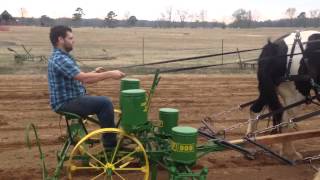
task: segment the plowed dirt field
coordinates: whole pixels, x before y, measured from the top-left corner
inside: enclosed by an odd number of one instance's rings
[[[30,151],[25,145],[25,128],[28,123],[32,122],[37,125],[48,168],[49,168],[51,175],[56,164],[56,151],[63,144],[59,137],[64,136],[66,127],[63,121],[59,124],[59,116],[51,111],[49,105],[47,82],[46,75],[0,75],[0,179],[41,179],[41,169],[39,157],[36,146],[33,146]],[[239,104],[256,98],[258,94],[255,75],[164,75],[153,98],[150,119],[158,119],[158,109],[162,107],[178,108],[180,112],[179,124],[191,126],[196,128],[201,126],[201,120],[207,116],[212,117],[225,110],[229,110]],[[311,180],[315,172],[306,163],[299,163],[294,166],[288,166],[266,155],[258,155],[255,160],[246,160],[241,153],[233,151],[225,151],[208,154],[197,161],[197,168],[204,166],[209,168],[208,179],[221,180]],[[119,81],[111,80],[88,86],[89,93],[96,95],[103,95],[111,97],[116,107],[118,106],[119,86]],[[234,124],[247,121],[248,117],[248,108],[217,117],[214,121],[214,128],[219,129],[229,127]],[[297,150],[302,153],[305,157],[320,154],[320,138],[295,141]],[[298,124],[300,129],[314,129],[319,127],[320,121],[315,118]],[[244,135],[246,126],[227,132],[227,139],[239,139]],[[132,76],[141,80],[142,87],[148,89],[152,82],[153,76]],[[311,105],[298,108],[297,112],[307,112],[318,108]],[[168,179],[165,171],[161,170],[157,178],[163,180]],[[277,152],[278,145],[271,147]],[[266,122],[262,122],[261,128],[265,127]],[[205,140],[199,137],[199,143]],[[65,178],[65,170],[62,177]]]

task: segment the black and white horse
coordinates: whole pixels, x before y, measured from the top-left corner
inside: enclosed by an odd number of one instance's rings
[[[301,50],[298,43],[294,47],[293,45],[296,37],[296,33],[293,33],[285,35],[273,42],[268,42],[264,47],[259,57],[257,77],[258,81],[259,97],[250,108],[250,119],[255,119],[258,112],[261,112],[264,107],[268,107],[270,111],[274,111],[288,105],[304,99],[305,98],[310,96],[310,91],[314,88],[309,81],[283,81],[283,78],[294,75],[308,75],[317,83],[319,83],[320,77],[320,32],[314,31],[300,31],[300,36],[305,55],[300,54]],[[285,142],[282,147],[281,154],[292,159],[298,159],[302,157],[295,149],[291,142]],[[292,110],[288,110],[283,113],[280,113],[273,116],[273,125],[279,124],[281,122],[289,121],[289,119],[292,115]],[[251,133],[255,131],[257,127],[257,121],[250,121],[248,126],[247,133]],[[288,65],[290,57],[286,55],[293,53],[294,54],[299,54],[293,56],[291,65]],[[278,95],[282,98],[283,104],[279,101]],[[281,130],[284,132],[289,130],[288,128]]]

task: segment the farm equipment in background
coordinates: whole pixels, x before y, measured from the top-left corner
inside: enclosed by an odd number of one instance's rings
[[[12,48],[7,48],[8,50],[9,51],[14,53],[14,62],[17,64],[21,65],[25,62],[31,62],[48,63],[48,59],[47,57],[43,55],[39,55],[37,56],[31,53],[32,49],[33,48],[27,49],[25,45],[22,44],[21,46],[23,50],[23,53],[19,53],[15,50]],[[113,56],[110,56],[106,49],[102,49],[102,50],[104,53],[102,55],[90,57],[80,56],[74,57],[75,61],[79,62],[83,68],[91,69],[93,68],[89,66],[85,63],[83,62],[88,61],[99,61],[112,60],[117,58]]]
[[[40,55],[41,56],[36,56],[32,54],[31,55],[32,48],[29,49],[29,50],[25,47],[26,46],[22,44],[21,47],[23,48],[24,52],[25,53],[19,53],[15,50],[11,48],[7,48],[9,51],[14,52],[14,60],[16,64],[22,64],[26,61],[36,61],[40,62],[47,63],[48,60],[46,56]]]

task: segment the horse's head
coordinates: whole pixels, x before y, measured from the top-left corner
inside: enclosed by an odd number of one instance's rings
[[[320,34],[314,34],[312,35],[311,35],[307,44],[304,56],[308,71],[309,74],[319,85],[320,81]]]
[[[276,43],[272,43],[269,39],[268,42],[265,46],[264,46],[259,58],[259,60],[266,60],[270,59],[279,55],[279,47]]]

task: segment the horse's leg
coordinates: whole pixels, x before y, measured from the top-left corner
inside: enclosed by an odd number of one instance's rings
[[[313,180],[320,180],[320,171],[318,171],[315,175]]]
[[[257,130],[257,126],[258,122],[255,120],[260,113],[263,109],[265,105],[265,104],[261,98],[259,97],[256,101],[250,108],[249,122],[248,125],[246,134],[250,134],[255,131]]]
[[[297,91],[293,82],[286,82],[279,85],[278,89],[279,93],[281,97],[282,97],[284,102],[284,106],[286,106],[301,100],[305,98]],[[293,160],[302,159],[302,155],[296,151],[295,146],[294,148],[293,142],[289,141],[290,142],[284,142],[282,145],[281,154]],[[292,109],[286,110],[283,114],[282,122],[289,122],[289,120],[294,114]],[[285,127],[281,129],[283,133],[290,132],[294,131],[293,130],[292,128]]]
[[[258,122],[253,119],[257,119],[256,118],[259,113],[256,113],[252,111],[250,111],[249,120],[249,121],[246,134],[247,134],[247,135],[252,133],[252,132],[256,131]]]

